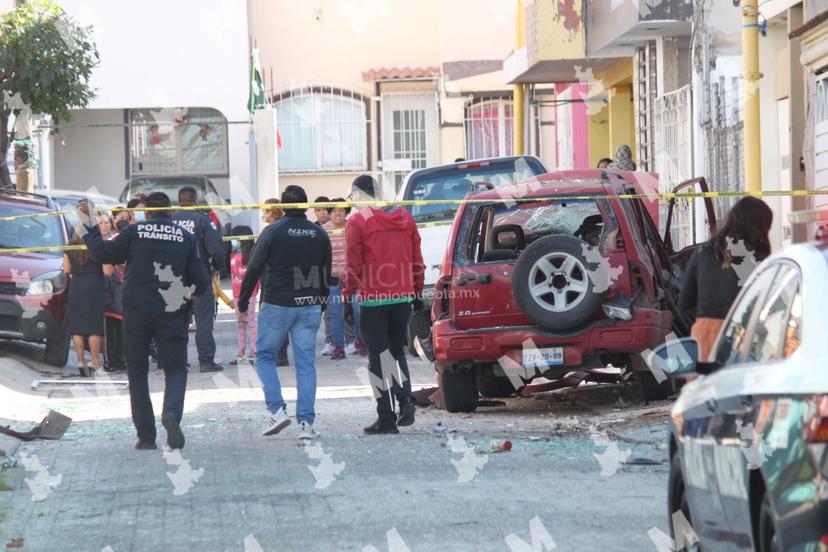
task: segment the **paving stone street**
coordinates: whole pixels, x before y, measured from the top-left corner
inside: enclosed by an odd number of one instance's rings
[[[3,438],[0,448],[15,451],[17,466],[2,473],[11,490],[0,492],[0,543],[32,551],[169,551],[375,550],[534,550],[532,540],[566,550],[622,549],[657,550],[648,532],[655,528],[669,534],[666,524],[666,404],[637,404],[637,387],[590,386],[528,398],[507,399],[502,406],[483,407],[473,414],[451,414],[433,407],[418,410],[416,423],[396,436],[363,436],[361,427],[372,420],[374,401],[357,374],[366,362],[357,356],[342,361],[320,360],[316,423],[322,438],[308,446],[298,443],[296,424],[274,437],[261,437],[265,412],[260,389],[238,386],[238,369],[228,367],[222,375],[191,373],[183,428],[188,442],[179,455],[168,450],[137,451],[125,393],[30,391],[31,380],[42,376],[34,370],[46,370],[33,346],[0,342],[3,393],[10,398],[1,402],[3,423],[28,428],[51,407],[75,418],[63,439],[22,444]],[[216,328],[221,360],[232,358],[235,334],[231,313],[222,311]],[[423,361],[411,359],[414,387],[433,386],[433,369]],[[493,439],[510,439],[514,445],[510,452],[486,453]],[[288,398],[295,395],[293,370],[281,369]],[[162,375],[152,371],[152,389],[161,389]],[[190,361],[196,351],[190,338]],[[164,434],[159,422],[159,445]]]

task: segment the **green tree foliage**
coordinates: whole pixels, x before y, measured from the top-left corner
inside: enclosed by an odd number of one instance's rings
[[[27,105],[33,114],[47,114],[60,119],[71,119],[71,110],[85,107],[95,94],[89,83],[93,68],[98,64],[99,55],[91,37],[91,28],[81,26],[67,16],[53,0],[29,0],[0,18],[0,88],[3,94],[3,105],[0,111],[0,187],[12,186],[6,161],[9,147],[14,137],[8,127],[10,114],[19,114],[21,104]]]

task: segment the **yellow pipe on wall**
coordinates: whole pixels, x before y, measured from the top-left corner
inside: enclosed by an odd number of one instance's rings
[[[744,147],[744,168],[745,192],[760,192],[762,188],[761,161],[760,100],[759,80],[763,77],[759,70],[759,33],[757,0],[741,0],[742,40]]]
[[[523,155],[525,150],[524,143],[524,86],[521,82],[514,85],[513,104],[513,155]],[[514,51],[517,52],[525,46],[525,28],[523,0],[517,0],[516,4],[515,23],[515,46]]]

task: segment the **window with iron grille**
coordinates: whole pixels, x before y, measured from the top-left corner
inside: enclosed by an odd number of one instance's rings
[[[367,170],[367,102],[358,94],[333,88],[314,88],[292,89],[276,98],[277,123],[283,145],[279,152],[279,172],[284,173],[353,172]]]
[[[174,174],[228,175],[228,155],[227,122],[224,116],[213,108],[178,108],[134,109],[129,111],[129,142],[131,174],[150,174],[155,175]]]
[[[511,99],[497,98],[472,103],[466,107],[465,129],[466,147],[466,159],[475,159],[504,156],[510,155],[512,150],[513,132],[513,103]]]

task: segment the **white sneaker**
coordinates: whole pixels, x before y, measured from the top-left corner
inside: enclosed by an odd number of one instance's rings
[[[313,424],[303,421],[299,423],[300,427],[300,432],[298,438],[301,440],[310,440],[318,438],[321,435],[314,429]]]
[[[332,353],[334,349],[333,345],[329,344],[326,343],[325,347],[321,351],[320,355],[325,356],[330,356]]]
[[[267,420],[267,426],[261,435],[268,436],[277,434],[286,428],[291,422],[290,418],[287,415],[284,408],[283,408],[274,413],[269,414]]]
[[[357,353],[357,348],[354,340],[353,342],[347,343],[345,349],[345,353],[348,355],[356,355]]]

